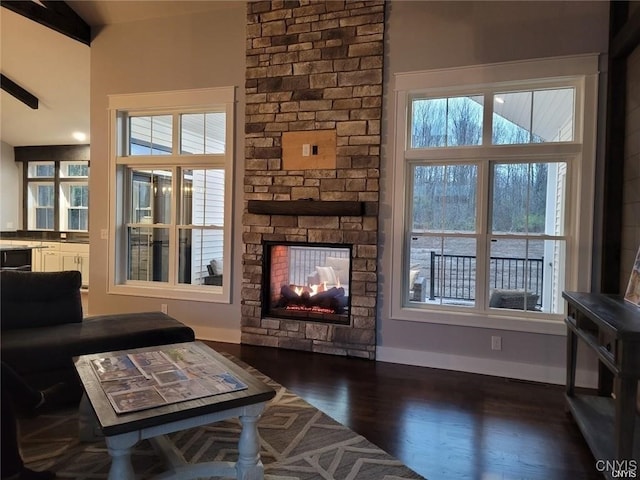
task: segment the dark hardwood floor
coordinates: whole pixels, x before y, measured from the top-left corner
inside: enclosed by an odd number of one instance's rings
[[[391,454],[429,480],[506,480],[521,479],[544,480],[600,480],[604,478],[595,470],[595,461],[571,416],[565,413],[563,387],[523,382],[501,378],[280,349],[213,342],[205,342],[215,349],[230,353],[274,379],[313,405]]]

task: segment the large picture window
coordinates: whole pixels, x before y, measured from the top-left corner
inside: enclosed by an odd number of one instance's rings
[[[400,318],[422,320],[438,318],[437,314],[426,317],[420,311],[459,313],[465,316],[464,325],[484,318],[517,317],[532,320],[561,320],[564,306],[561,295],[563,290],[577,287],[587,269],[574,263],[581,248],[591,241],[579,235],[581,226],[589,225],[591,214],[578,211],[578,198],[589,198],[594,151],[595,130],[588,120],[595,109],[595,81],[592,60],[585,72],[583,59],[576,62],[575,73],[563,76],[552,73],[559,64],[553,61],[523,69],[522,78],[515,81],[509,70],[500,66],[470,67],[468,78],[455,69],[448,83],[445,71],[413,73],[397,79],[397,125],[396,162],[403,172],[396,180],[394,218],[397,249],[393,251],[395,277],[404,280],[393,287],[392,316]],[[481,78],[486,82],[476,82],[474,77]],[[585,125],[592,129],[585,134]]]
[[[233,89],[211,89],[198,91],[143,95],[144,100],[128,97],[112,96],[113,145],[117,146],[113,162],[115,184],[113,214],[119,225],[115,239],[111,290],[119,293],[212,301],[229,301],[229,266],[222,258],[230,258],[230,171],[232,163]],[[147,108],[153,95],[157,95],[158,107]]]

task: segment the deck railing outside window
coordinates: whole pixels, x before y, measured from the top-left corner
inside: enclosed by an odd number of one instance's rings
[[[429,279],[428,296],[429,300],[444,298],[453,300],[474,301],[476,297],[475,284],[476,256],[438,254],[432,250],[430,254],[430,263],[425,276]],[[543,274],[544,258],[531,259],[508,257],[490,257],[489,288],[494,289],[517,290],[524,290],[538,295],[536,306],[541,308],[543,297]]]

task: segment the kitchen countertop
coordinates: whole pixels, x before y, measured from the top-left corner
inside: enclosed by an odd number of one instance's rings
[[[0,232],[0,243],[11,241],[21,241],[38,243],[45,242],[74,243],[85,244],[89,244],[89,237],[86,232],[80,233],[67,233],[65,238],[60,238],[60,232],[40,232],[21,231],[17,232]]]
[[[38,245],[15,245],[1,244],[0,242],[0,251],[6,251],[21,250],[32,249],[45,248],[45,247]]]

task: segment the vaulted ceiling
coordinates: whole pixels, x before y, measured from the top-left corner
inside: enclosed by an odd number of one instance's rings
[[[13,11],[7,5],[11,3],[27,4],[29,10],[39,13],[41,9],[60,10],[62,2],[49,2],[42,0],[37,2],[15,2],[3,1],[0,10],[0,72],[3,76],[0,97],[0,140],[14,146],[51,145],[90,144],[89,127],[90,99],[90,46]],[[233,1],[89,1],[83,0],[66,2],[91,28],[92,34],[96,35],[101,26],[148,19],[181,15],[229,7]],[[7,92],[5,88],[11,81],[39,99],[38,109],[33,109]],[[77,140],[72,136],[74,132],[84,132],[88,137],[84,140]]]
[[[0,140],[14,146],[41,145],[64,145],[82,143],[72,137],[73,132],[80,131],[89,134],[89,77],[90,47],[6,8],[0,8],[1,41],[0,70],[3,75],[39,99],[38,109],[32,109],[2,89],[0,98],[1,108]]]

